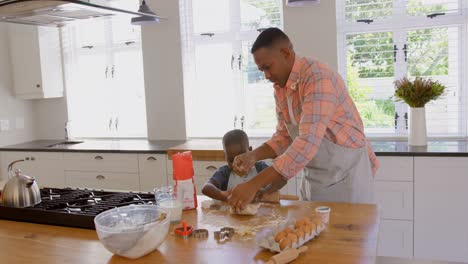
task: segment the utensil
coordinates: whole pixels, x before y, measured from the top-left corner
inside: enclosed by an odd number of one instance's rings
[[[18,160],[11,162],[8,166],[8,176],[9,180],[4,187],[2,193],[2,205],[10,207],[17,207],[21,208],[33,206],[41,202],[40,190],[35,178],[22,174],[20,170],[16,169],[13,174],[13,168],[14,164],[24,161],[25,160]]]
[[[299,200],[299,197],[295,195],[284,195],[277,191],[278,192],[268,193],[270,194],[265,194],[261,197],[260,201],[263,202],[279,203],[281,199],[282,200]]]
[[[182,220],[182,227],[176,228],[174,231],[174,233],[180,236],[185,239],[186,239],[191,235],[193,231],[193,227],[191,226],[187,226],[187,222],[186,224],[185,220]]]

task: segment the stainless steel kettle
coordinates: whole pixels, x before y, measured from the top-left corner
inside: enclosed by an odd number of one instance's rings
[[[22,174],[18,169],[13,172],[13,165],[16,163],[24,161],[25,160],[16,160],[9,164],[8,169],[8,175],[9,179],[3,189],[2,194],[2,205],[10,207],[20,207],[20,208],[33,206],[41,202],[41,197],[39,188],[36,182],[35,178]]]

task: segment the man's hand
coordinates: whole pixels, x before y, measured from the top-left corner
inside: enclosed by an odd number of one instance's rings
[[[237,185],[237,186],[232,189],[231,194],[228,198],[228,202],[236,211],[244,209],[248,204],[252,202],[258,190],[257,188],[252,182],[248,181]]]
[[[255,164],[257,160],[256,161],[255,155],[253,151],[250,151],[239,155],[234,158],[233,166],[233,170],[237,175],[242,176],[246,175]]]

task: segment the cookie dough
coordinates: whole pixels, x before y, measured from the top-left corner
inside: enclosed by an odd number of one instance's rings
[[[239,212],[235,212],[237,211],[232,208],[231,206],[230,211],[231,214],[244,215],[256,215],[258,210],[258,208],[262,205],[259,203],[256,204],[248,204],[244,209]]]

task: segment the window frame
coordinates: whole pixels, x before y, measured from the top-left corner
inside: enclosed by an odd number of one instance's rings
[[[458,12],[450,13],[430,19],[425,16],[412,16],[407,14],[406,1],[393,0],[393,15],[388,18],[376,19],[371,23],[365,23],[353,21],[346,21],[345,16],[345,1],[337,1],[336,11],[337,21],[337,41],[338,69],[340,73],[346,80],[347,72],[347,56],[346,35],[350,34],[391,31],[394,35],[394,43],[398,48],[403,47],[403,43],[407,43],[406,35],[410,31],[425,28],[443,27],[458,26],[460,29],[460,35],[458,51],[460,55],[459,75],[458,77],[461,88],[461,92],[460,96],[462,101],[461,110],[463,114],[459,121],[461,128],[457,135],[453,134],[427,134],[432,138],[468,138],[468,60],[467,56],[468,40],[468,16],[466,11],[468,7],[468,3],[462,0],[458,0],[459,6]],[[407,105],[401,102],[395,102],[395,109],[399,117],[397,127],[395,133],[366,133],[367,137],[379,139],[390,139],[407,138],[408,132],[403,116],[408,110]],[[395,70],[394,79],[396,80],[405,76],[407,72],[407,63],[403,62],[404,58],[403,52],[397,52],[397,61],[395,65]]]
[[[218,32],[214,31],[215,36],[204,36],[194,33],[193,16],[189,13],[193,10],[192,5],[192,0],[180,0],[182,52],[183,61],[185,104],[187,133],[189,138],[211,138],[214,136],[205,136],[195,132],[195,136],[191,135],[190,128],[190,115],[188,112],[191,108],[191,102],[186,98],[190,98],[192,93],[197,92],[190,89],[195,88],[190,83],[194,78],[196,71],[194,63],[189,63],[195,61],[195,50],[197,45],[212,44],[216,42],[225,43],[232,43],[233,55],[238,55],[243,54],[243,46],[244,42],[254,42],[259,33],[258,29],[252,29],[248,30],[242,29],[241,18],[241,0],[229,0],[230,14],[229,30],[222,32]],[[244,130],[248,130],[246,123],[248,121],[246,92],[246,88],[243,84],[243,70],[234,67],[232,80],[236,88],[234,92],[236,100],[234,111],[236,115],[231,118],[233,123],[237,122],[236,128],[241,128],[241,124],[240,118],[245,116],[244,126]],[[247,131],[252,138],[259,137],[269,137],[275,132],[276,125],[269,131],[263,131],[266,129],[258,129]],[[280,28],[284,28],[283,8],[283,4],[280,0],[279,6]],[[273,84],[271,84],[271,96],[273,99]],[[244,64],[247,58],[242,58]]]
[[[82,55],[88,55],[99,54],[105,57],[106,68],[110,75],[115,63],[114,58],[118,52],[125,51],[137,51],[142,52],[142,40],[141,35],[131,41],[133,43],[126,44],[125,42],[114,40],[114,36],[112,18],[101,18],[104,24],[104,31],[105,37],[103,43],[96,42],[96,43],[91,42],[87,43],[93,48],[80,47],[80,43],[78,37],[78,30],[79,24],[72,24],[66,27],[60,29],[60,33],[62,44],[62,53],[64,62],[66,91],[67,116],[71,124],[70,137],[85,138],[98,138],[109,139],[114,138],[127,139],[144,139],[148,137],[146,106],[145,109],[145,118],[144,131],[138,132],[142,135],[129,136],[129,135],[122,136],[122,132],[114,131],[116,129],[110,129],[97,136],[89,135],[75,135],[76,127],[73,129],[76,124],[72,121],[76,115],[77,107],[71,106],[76,103],[72,98],[75,89],[80,89],[77,86],[76,79],[79,78],[76,73],[78,68],[78,58]],[[112,103],[113,108],[117,109],[114,114],[117,120],[120,112],[118,102]],[[113,81],[113,77],[109,78],[106,77],[102,82],[107,86],[111,86]],[[105,73],[105,69],[103,69],[103,76]],[[109,118],[114,120],[114,116]]]

